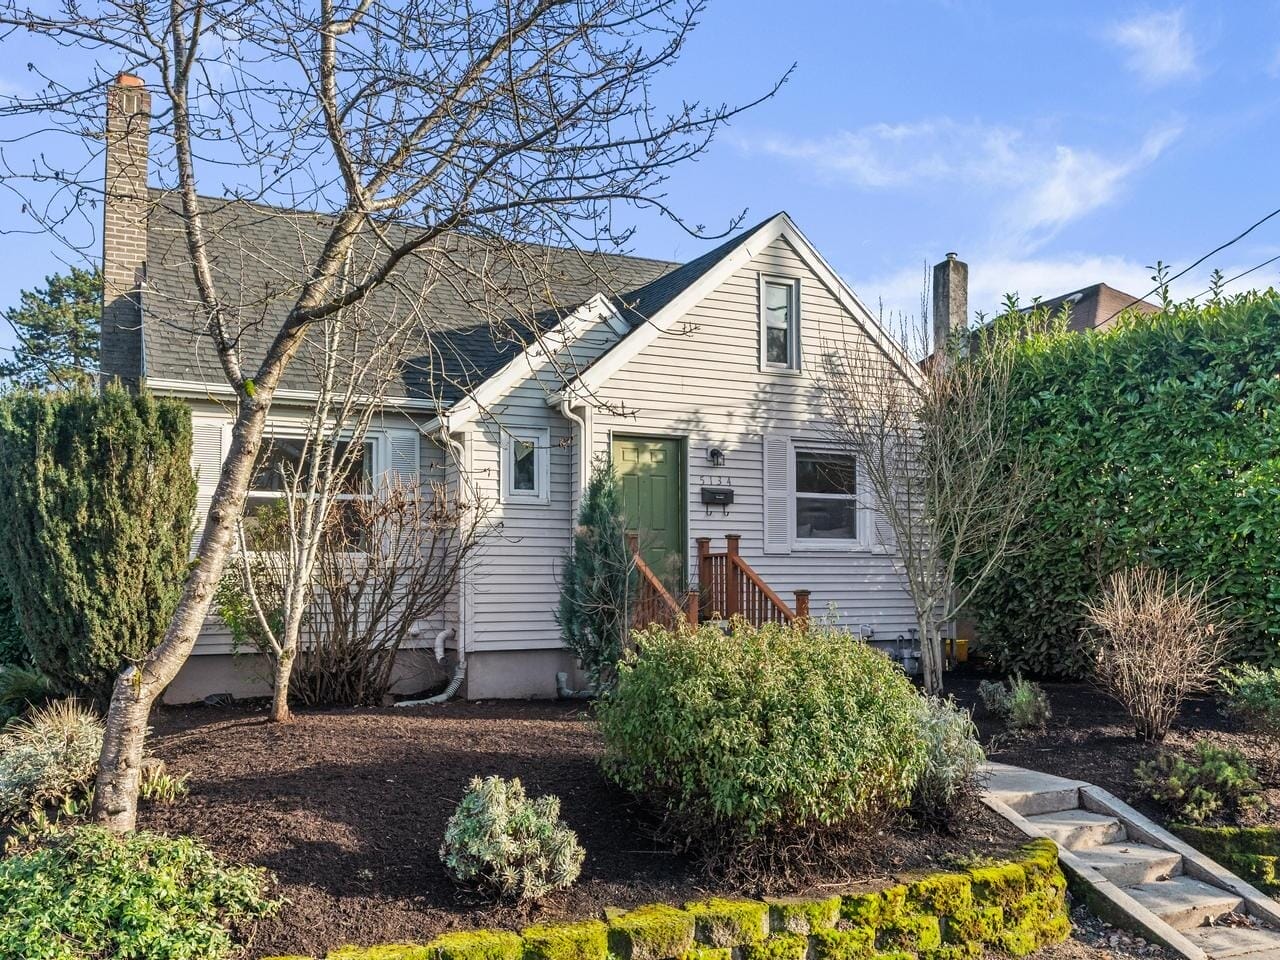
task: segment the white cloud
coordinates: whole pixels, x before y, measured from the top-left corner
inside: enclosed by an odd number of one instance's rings
[[[1182,8],[1170,11],[1146,13],[1113,25],[1108,32],[1109,39],[1127,53],[1127,66],[1148,84],[1158,86],[1198,74],[1197,53],[1194,42],[1187,29]]]
[[[768,139],[745,146],[813,166],[821,172],[864,189],[906,189],[928,184],[946,184],[956,191],[977,192],[994,198],[996,226],[1020,247],[1038,245],[1062,227],[1113,201],[1129,178],[1156,159],[1179,135],[1180,127],[1162,128],[1149,133],[1137,150],[1109,156],[1091,149],[1052,142],[1008,127],[977,123],[961,123],[944,118],[913,123],[871,125],[860,129],[807,140]]]

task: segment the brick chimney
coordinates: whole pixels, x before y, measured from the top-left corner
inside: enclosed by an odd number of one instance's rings
[[[935,352],[941,349],[955,333],[963,333],[968,326],[968,265],[958,259],[956,253],[948,252],[944,261],[933,267],[933,348]]]
[[[148,137],[151,115],[151,97],[140,78],[123,72],[106,89],[106,117],[103,246],[104,297],[100,339],[100,369],[103,382],[117,378],[131,388],[136,388],[144,376],[141,292],[146,270]]]

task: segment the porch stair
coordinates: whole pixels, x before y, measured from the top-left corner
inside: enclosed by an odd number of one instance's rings
[[[678,599],[643,558],[636,533],[627,533],[627,539],[635,567],[638,585],[631,615],[631,627],[643,627],[654,623],[671,628],[682,620],[695,626],[701,622],[727,620],[738,616],[755,626],[768,622],[791,623],[808,618],[810,591],[796,589],[794,608],[778,595],[743,558],[740,552],[740,534],[727,534],[725,551],[712,552],[710,538],[698,538],[697,586]]]
[[[1170,949],[1188,960],[1280,960],[1280,905],[1106,791],[1088,783],[992,762],[987,766],[983,801],[1029,836],[1053,838],[1060,848],[1060,861],[1073,882],[1073,888],[1102,918]]]

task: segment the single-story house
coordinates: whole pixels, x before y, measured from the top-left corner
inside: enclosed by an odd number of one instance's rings
[[[406,654],[400,689],[421,689],[425,673],[438,670],[429,652],[438,631],[446,630],[467,657],[466,697],[552,697],[558,672],[573,672],[555,616],[561,567],[572,540],[579,500],[595,457],[610,456],[624,483],[629,525],[639,533],[646,561],[682,582],[697,585],[702,554],[736,553],[772,596],[757,601],[793,613],[805,590],[813,614],[827,614],[891,647],[913,634],[912,606],[892,547],[855,463],[827,442],[815,378],[825,351],[852,338],[911,379],[917,369],[786,213],[777,213],[686,263],[530,246],[555,286],[548,299],[563,306],[531,342],[498,335],[474,306],[487,292],[458,283],[439,284],[426,298],[432,327],[380,409],[367,445],[371,483],[393,476],[440,480],[488,502],[492,529],[436,623],[422,625],[417,662]],[[146,91],[126,78],[111,89],[103,259],[107,287],[102,332],[102,372],[190,403],[201,512],[206,510],[228,442],[234,400],[200,322],[177,198],[146,186]],[[242,346],[252,364],[327,222],[321,214],[210,198],[208,243],[225,294],[261,323],[245,325]],[[227,631],[214,616],[167,698],[178,703],[225,691],[241,695],[265,692],[250,656],[235,656]],[[308,365],[299,364],[286,376],[271,409],[266,450],[285,457],[315,395]],[[463,264],[468,252],[465,237],[453,254]],[[250,500],[279,496],[266,484]]]

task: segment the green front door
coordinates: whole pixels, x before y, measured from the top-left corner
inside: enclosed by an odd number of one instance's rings
[[[674,589],[682,591],[684,584],[686,542],[684,524],[685,498],[683,444],[681,440],[623,436],[614,436],[612,448],[613,462],[622,486],[624,509],[628,530],[637,534],[642,557],[664,582]]]

